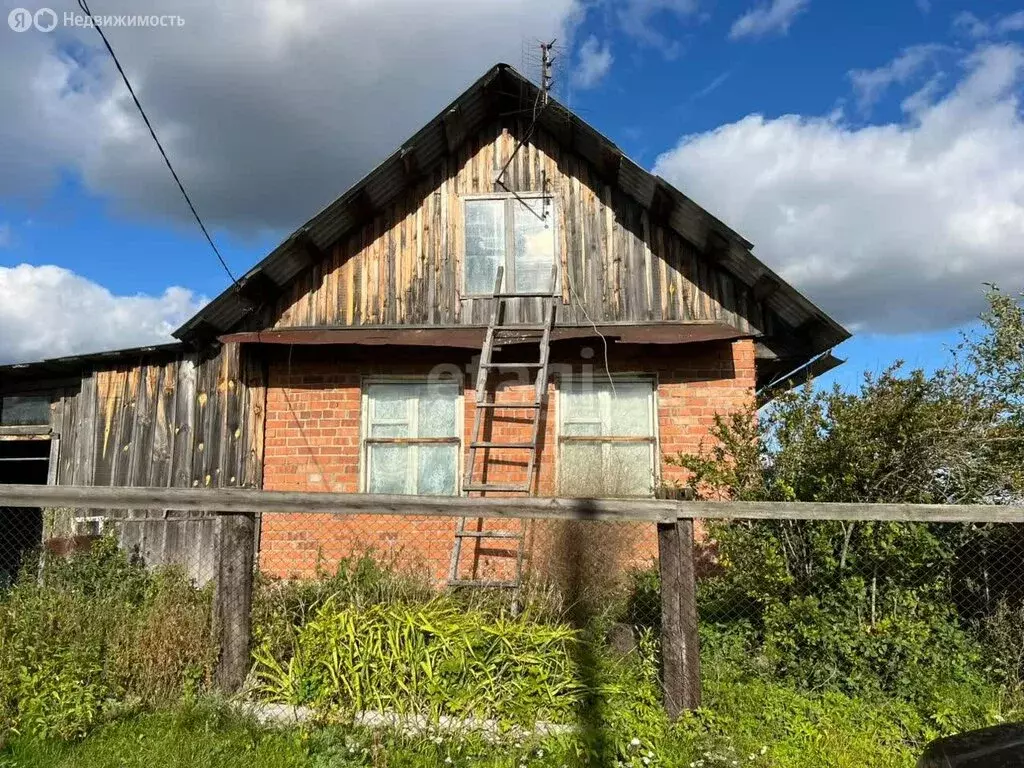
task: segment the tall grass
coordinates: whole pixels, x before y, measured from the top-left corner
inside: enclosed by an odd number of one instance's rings
[[[291,657],[281,661],[267,644],[255,650],[258,690],[273,701],[310,706],[327,713],[342,714],[372,709],[439,716],[446,715],[495,719],[532,725],[535,719],[564,721],[571,717],[581,691],[573,666],[573,644],[577,642],[576,632],[566,626],[539,624],[524,618],[494,618],[479,610],[469,610],[440,595],[418,605],[397,604],[353,605],[333,595],[325,600],[305,624],[296,629]]]
[[[27,567],[14,585],[0,595],[0,738],[5,730],[65,738],[81,736],[108,712],[130,706],[160,706],[180,698],[184,693],[202,688],[209,679],[215,657],[210,624],[210,590],[196,590],[178,570],[150,572],[118,550],[115,541],[99,541],[90,552],[48,562],[45,568]]]

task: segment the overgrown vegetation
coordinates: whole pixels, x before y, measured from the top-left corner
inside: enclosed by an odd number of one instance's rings
[[[763,673],[734,634],[705,634],[705,708],[677,725],[669,724],[660,705],[656,635],[650,629],[638,635],[636,650],[620,655],[604,642],[611,621],[627,612],[628,600],[614,601],[581,626],[540,591],[514,614],[507,595],[440,596],[364,557],[341,565],[337,573],[316,582],[268,582],[260,585],[256,627],[260,640],[262,695],[311,705],[320,717],[304,729],[270,732],[206,706],[160,713],[169,703],[195,700],[209,673],[209,657],[174,638],[193,638],[187,622],[206,615],[208,595],[173,574],[149,574],[106,542],[90,553],[63,562],[49,579],[26,578],[4,599],[5,612],[37,605],[14,631],[5,619],[4,637],[38,649],[32,656],[3,656],[8,713],[19,720],[0,765],[132,766],[216,764],[253,766],[413,766],[442,764],[498,766],[651,765],[731,765],[734,759],[753,766],[909,765],[917,748],[935,734],[997,719],[1003,710],[991,687],[970,697],[959,690],[943,718],[926,717],[912,704],[840,693],[832,688],[807,692]],[[466,725],[454,731],[401,733],[354,728],[350,715],[360,707],[423,713],[497,718],[503,725],[496,731]],[[508,729],[538,718],[559,721],[571,730],[555,735],[529,737]],[[164,649],[142,668],[134,665],[146,648],[143,637]],[[12,668],[34,682],[10,686]],[[72,592],[68,603],[51,601]]]
[[[852,696],[882,696],[912,703],[924,717],[955,728],[982,718],[1000,686],[1015,700],[1020,694],[1024,613],[1021,573],[1024,539],[1020,526],[783,521],[734,521],[710,526],[708,534],[717,569],[701,583],[701,619],[717,640],[739,646],[749,671],[806,690],[836,690]],[[1021,500],[1024,483],[1024,311],[1014,298],[993,290],[981,331],[957,346],[948,365],[930,374],[896,365],[877,376],[866,376],[859,392],[806,388],[780,396],[756,421],[749,413],[716,420],[715,444],[700,454],[673,458],[691,472],[691,488],[705,496],[761,501],[895,502],[995,504]],[[953,714],[946,711],[953,701],[977,703]]]
[[[286,662],[277,660],[271,647],[259,647],[255,654],[261,690],[273,700],[335,713],[368,710],[504,719],[531,725],[535,719],[565,721],[580,696],[572,664],[573,631],[565,626],[548,626],[520,618],[494,618],[479,610],[467,610],[442,595],[418,605],[376,605],[363,607],[346,604],[334,596],[327,598],[305,624],[295,630],[293,650]]]
[[[113,541],[100,540],[89,553],[48,562],[45,568],[26,567],[16,584],[0,597],[0,735],[7,729],[49,737],[69,738],[82,735],[106,714],[136,706],[158,706],[178,701],[184,695],[199,691],[208,681],[214,659],[210,636],[210,590],[195,590],[182,574],[172,569],[152,574],[121,552]]]

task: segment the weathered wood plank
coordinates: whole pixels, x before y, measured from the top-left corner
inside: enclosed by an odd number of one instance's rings
[[[694,561],[693,520],[658,524],[659,564],[661,579],[661,622],[662,678],[665,708],[671,720],[678,718],[684,710],[694,710],[700,706],[700,667],[696,604],[696,583]]]
[[[177,389],[177,379],[178,361],[174,361],[161,368],[161,376],[157,386],[152,439],[152,455],[148,481],[144,484],[151,486],[165,486],[170,484],[173,437],[173,425],[175,397]]]
[[[79,459],[79,438],[81,431],[79,420],[80,390],[76,392],[65,391],[62,400],[61,437],[61,447],[59,457],[59,469],[55,483],[64,485],[75,484],[74,474],[77,468]]]
[[[77,455],[79,463],[73,474],[76,483],[88,485],[95,485],[95,461],[97,441],[97,417],[98,413],[96,377],[96,373],[89,373],[83,379],[79,396],[78,408],[79,414],[79,434],[77,440]]]
[[[183,358],[178,364],[175,403],[171,465],[171,479],[169,485],[177,487],[187,487],[192,485],[192,464],[194,453],[196,418],[196,386],[197,368],[194,354]]]
[[[214,613],[219,636],[220,654],[214,679],[222,693],[232,694],[240,689],[249,670],[251,639],[251,617],[255,539],[255,523],[253,515],[235,515],[225,517],[221,522],[221,530]]]
[[[19,485],[0,485],[0,506],[64,506],[74,508],[101,507],[115,509],[170,508],[185,511],[291,513],[450,516],[468,515],[514,519],[583,519],[649,522],[671,522],[678,519],[744,519],[882,521],[945,523],[1024,523],[1024,506],[891,504],[848,504],[781,502],[712,502],[647,499],[578,499],[543,497],[515,498],[489,498],[393,496],[362,494],[263,491],[246,489],[156,488]]]
[[[214,470],[214,483],[220,487],[232,487],[238,484],[239,453],[243,450],[241,445],[244,398],[244,391],[240,368],[240,360],[241,350],[239,344],[227,344],[220,350],[222,359],[220,379],[218,383],[218,399],[221,410],[219,417],[220,437],[219,441],[220,447],[218,460]]]

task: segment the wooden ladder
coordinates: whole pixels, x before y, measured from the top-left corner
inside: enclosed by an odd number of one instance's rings
[[[532,494],[537,465],[541,418],[547,393],[551,335],[560,294],[557,290],[557,267],[552,268],[552,292],[503,293],[504,268],[498,267],[491,320],[485,336],[478,368],[474,423],[462,488],[467,495],[494,492]],[[499,587],[516,588],[521,585],[526,533],[526,520],[520,520],[518,531],[500,530],[485,530],[485,518],[477,518],[475,530],[467,525],[468,518],[463,517],[458,520],[450,565],[448,584],[454,586]],[[511,580],[491,579],[464,579],[459,577],[462,544],[465,539],[515,541],[517,550],[514,576]],[[515,443],[487,441],[483,438],[488,412],[493,423],[495,411],[532,410],[532,441]],[[535,370],[535,387],[533,403],[511,402],[498,402],[497,387],[493,399],[489,399],[490,373],[509,370]],[[487,483],[487,460],[491,449],[524,451],[529,453],[522,483]],[[508,299],[539,298],[547,299],[542,308],[543,322],[539,324],[503,324]],[[502,363],[493,362],[494,350],[505,344],[521,345],[536,339],[539,353],[537,361]],[[485,450],[480,482],[473,482],[478,449]]]

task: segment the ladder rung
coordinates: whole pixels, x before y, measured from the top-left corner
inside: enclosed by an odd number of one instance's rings
[[[542,332],[546,329],[547,325],[529,324],[512,324],[508,325],[499,325],[493,327],[496,332],[506,331],[515,332],[533,331]]]
[[[486,492],[487,491],[503,491],[528,493],[530,489],[529,486],[505,484],[471,484],[463,486],[463,490],[468,491]]]
[[[477,403],[475,407],[483,409],[540,409],[541,405],[537,403],[516,404],[512,403]]]
[[[500,370],[504,369],[540,368],[544,365],[540,362],[523,362],[519,363],[480,363],[481,367]]]
[[[541,341],[540,335],[529,332],[508,332],[508,335],[496,336],[493,341],[493,347],[499,349],[505,346],[510,346],[530,344],[535,344]]]
[[[447,582],[449,586],[467,586],[497,588],[518,588],[520,582],[516,581],[500,581],[478,580],[469,580],[451,579]]]
[[[469,444],[469,448],[496,448],[519,449],[535,449],[536,447],[534,443],[507,443],[478,441],[474,441]]]
[[[486,538],[503,539],[522,539],[523,535],[521,533],[506,531],[463,531],[455,533],[456,537],[485,539]]]

